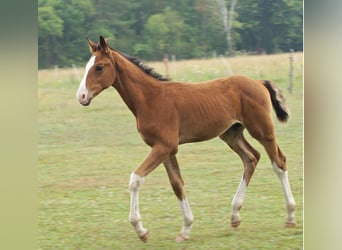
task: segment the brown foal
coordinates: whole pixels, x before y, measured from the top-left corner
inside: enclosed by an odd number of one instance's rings
[[[271,112],[273,107],[279,121],[286,122],[288,118],[288,113],[283,96],[278,88],[270,81],[253,80],[244,76],[234,76],[194,84],[190,83],[175,82],[161,76],[135,58],[124,54],[110,47],[104,38],[100,36],[99,43],[95,43],[87,38],[92,55],[86,66],[85,73],[76,95],[79,102],[83,105],[89,105],[92,99],[105,89],[113,85],[136,118],[137,128],[143,140],[151,147],[151,151],[142,163],[131,174],[129,183],[130,197],[130,209],[129,220],[135,229],[140,239],[146,242],[148,238],[148,230],[143,227],[142,220],[139,210],[139,190],[146,176],[163,162],[172,187],[179,201],[183,216],[183,225],[180,233],[175,240],[180,241],[189,239],[193,220],[193,215],[183,188],[184,184],[180,171],[176,156],[179,144],[203,141],[219,136],[233,150],[239,155],[243,163],[244,169],[242,178],[232,202],[231,227],[237,227],[240,223],[240,217],[239,212],[243,202],[246,190],[260,157],[259,152],[250,145],[244,137],[243,132],[244,128],[257,140],[263,145],[271,161],[274,170],[280,180],[285,199],[287,211],[286,226],[295,226],[295,203],[289,183],[285,157],[277,144]]]

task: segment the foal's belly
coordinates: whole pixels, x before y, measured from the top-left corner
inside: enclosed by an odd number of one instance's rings
[[[223,121],[215,122],[211,121],[213,122],[205,122],[197,124],[193,124],[189,126],[185,127],[181,127],[179,134],[179,144],[189,143],[194,142],[198,142],[208,140],[216,137],[222,134],[230,128],[235,122],[236,121]]]

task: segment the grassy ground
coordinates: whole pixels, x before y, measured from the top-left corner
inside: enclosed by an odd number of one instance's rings
[[[286,211],[279,181],[274,173],[264,150],[254,139],[249,140],[261,153],[261,159],[249,186],[241,213],[242,222],[239,228],[234,231],[230,226],[230,203],[235,192],[242,174],[242,165],[238,156],[230,150],[218,138],[202,143],[181,145],[179,149],[178,157],[185,183],[185,187],[195,218],[190,241],[179,243],[173,242],[183,222],[178,202],[171,189],[164,168],[159,166],[146,180],[141,191],[141,210],[144,224],[150,231],[150,240],[145,244],[140,241],[128,221],[129,205],[128,179],[131,172],[143,159],[150,149],[142,142],[136,130],[135,120],[118,95],[113,89],[108,89],[95,99],[89,107],[82,107],[76,102],[75,95],[79,81],[73,69],[59,70],[43,70],[38,72],[39,123],[38,170],[39,209],[38,214],[38,249],[298,249],[302,249],[303,239],[303,99],[302,72],[302,54],[298,52],[295,56],[295,76],[293,94],[287,92],[289,66],[289,54],[229,58],[221,59],[195,60],[170,63],[169,72],[174,80],[199,81],[229,75],[231,70],[234,74],[244,74],[255,78],[273,80],[282,88],[292,115],[287,125],[275,124],[280,146],[286,155],[290,181],[297,204],[297,227],[289,229],[284,227]],[[163,63],[148,63],[163,74]],[[83,74],[83,69],[79,68],[79,74]],[[231,69],[227,68],[228,62]]]

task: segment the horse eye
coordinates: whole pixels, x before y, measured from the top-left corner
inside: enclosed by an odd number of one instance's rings
[[[96,67],[96,71],[101,71],[103,68],[103,66],[101,65],[97,65]]]

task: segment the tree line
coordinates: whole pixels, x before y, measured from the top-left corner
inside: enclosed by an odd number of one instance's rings
[[[219,54],[232,56],[238,52],[259,52],[274,53],[292,50],[303,51],[303,0],[174,0],[170,1],[160,0],[141,0],[137,1],[117,0],[71,0],[67,1],[55,0],[38,0],[38,62],[39,68],[46,68],[56,65],[68,67],[72,64],[84,64],[89,57],[89,52],[85,37],[89,36],[92,40],[97,41],[99,35],[109,38],[111,46],[119,50],[146,60],[162,60],[165,55],[175,55],[177,59],[200,58]]]

